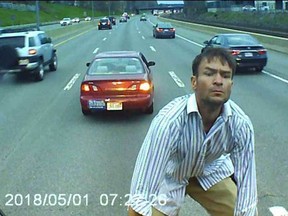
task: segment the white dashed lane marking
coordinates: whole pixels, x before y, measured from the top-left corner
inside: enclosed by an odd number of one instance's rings
[[[64,90],[70,90],[78,78],[79,78],[80,74],[81,73],[78,73],[74,75],[65,87]]]
[[[288,216],[288,212],[284,207],[280,206],[273,206],[275,207],[270,207],[269,209],[273,216]]]
[[[176,83],[178,86],[182,88],[186,86],[184,84],[180,79],[174,72],[175,71],[169,71],[169,73],[172,78]]]
[[[155,52],[156,52],[155,48],[152,46],[150,46],[150,49]]]

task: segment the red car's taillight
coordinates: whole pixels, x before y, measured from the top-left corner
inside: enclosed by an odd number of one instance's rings
[[[140,86],[140,90],[145,91],[149,91],[151,89],[151,85],[147,82],[143,82],[145,83],[141,83]]]
[[[93,85],[90,85],[86,83],[83,83],[81,86],[81,92],[82,92],[97,91],[98,91],[98,90],[97,86]]]
[[[265,49],[260,49],[262,50],[258,50],[258,53],[261,55],[263,55],[267,53],[267,50]]]

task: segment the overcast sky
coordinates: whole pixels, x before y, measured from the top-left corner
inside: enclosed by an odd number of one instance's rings
[[[158,4],[184,4],[184,2],[182,1],[157,1]]]

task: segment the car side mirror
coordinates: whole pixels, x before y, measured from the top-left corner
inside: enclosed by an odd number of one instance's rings
[[[87,65],[85,66],[89,67],[90,66],[90,62],[89,62],[85,64]]]
[[[208,43],[209,45],[209,41],[207,40],[203,42],[203,43],[207,45]]]
[[[47,43],[52,43],[52,40],[49,36],[47,39]]]
[[[155,64],[155,62],[153,61],[149,61],[147,65],[148,67],[156,65]]]

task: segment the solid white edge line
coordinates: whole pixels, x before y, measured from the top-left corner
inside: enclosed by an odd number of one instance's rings
[[[64,90],[70,90],[78,78],[79,78],[80,74],[81,73],[76,73],[71,79],[68,83],[64,88]]]
[[[276,79],[288,84],[288,80],[287,80],[276,75],[275,75],[263,70],[262,73],[263,73]]]

